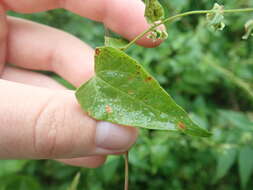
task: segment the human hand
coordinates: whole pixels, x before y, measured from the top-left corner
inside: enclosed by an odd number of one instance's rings
[[[119,126],[104,122],[95,121],[82,112],[72,91],[67,90],[50,78],[45,76],[25,69],[40,70],[48,70],[56,73],[77,86],[88,80],[94,73],[93,67],[94,61],[94,51],[87,45],[71,35],[47,26],[24,20],[6,16],[4,11],[11,10],[21,13],[29,13],[58,8],[64,8],[85,17],[102,22],[113,31],[130,40],[149,27],[144,18],[144,4],[139,0],[30,0],[1,0],[0,5],[0,78],[0,87],[1,91],[0,98],[0,159],[56,159],[68,164],[87,167],[97,167],[105,161],[106,155],[122,153],[128,150],[135,141],[137,136],[137,130],[131,127]],[[160,44],[144,38],[137,43],[147,47],[152,47]],[[5,62],[13,64],[17,67],[10,66]]]

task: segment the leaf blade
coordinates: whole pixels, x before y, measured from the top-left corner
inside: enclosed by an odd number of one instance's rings
[[[114,123],[130,126],[141,127],[150,129],[171,130],[179,130],[187,134],[199,136],[210,136],[210,133],[196,125],[188,116],[184,110],[174,102],[172,98],[164,91],[156,80],[150,75],[144,69],[138,62],[130,57],[122,51],[111,47],[101,47],[96,50],[97,54],[95,57],[96,64],[95,65],[96,76],[78,89],[76,93],[76,96],[82,108],[91,116],[99,120],[105,120]]]
[[[216,182],[223,177],[224,177],[229,170],[232,166],[234,164],[237,153],[237,150],[234,148],[230,147],[228,148],[224,148],[226,149],[222,150],[221,154],[218,155],[218,163],[216,173],[215,179],[214,181]]]
[[[243,188],[246,188],[246,186],[253,171],[253,149],[251,147],[247,146],[246,146],[240,151],[239,156],[238,162],[239,164],[239,171],[241,183]]]

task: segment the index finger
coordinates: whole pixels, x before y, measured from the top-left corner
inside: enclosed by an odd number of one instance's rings
[[[23,13],[29,13],[34,12],[43,11],[55,8],[64,8],[82,16],[96,21],[102,22],[109,28],[113,31],[130,40],[134,39],[136,36],[148,28],[149,26],[144,16],[145,7],[144,3],[140,0],[76,0],[32,0],[28,2],[27,0],[18,0],[18,4],[16,0],[3,0],[4,4],[6,8],[11,10]],[[137,40],[137,44],[147,47],[153,47],[158,45],[162,42],[160,40],[155,42],[145,37],[138,41]]]

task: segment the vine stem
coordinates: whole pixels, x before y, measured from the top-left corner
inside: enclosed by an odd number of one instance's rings
[[[190,11],[182,13],[169,17],[165,19],[160,22],[153,25],[149,28],[140,34],[130,42],[123,48],[121,49],[125,51],[126,50],[131,46],[138,40],[145,36],[148,33],[152,31],[159,26],[166,23],[175,21],[176,19],[187,16],[199,14],[203,14],[214,13],[218,11],[216,10],[198,10],[194,11]],[[240,9],[231,9],[223,10],[223,13],[232,13],[249,12],[253,12],[253,8],[244,8]]]
[[[129,162],[128,155],[128,151],[124,154],[125,164],[125,179],[124,190],[128,190],[129,182]]]

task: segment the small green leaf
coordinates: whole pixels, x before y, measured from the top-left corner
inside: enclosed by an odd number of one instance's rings
[[[223,177],[224,177],[229,170],[231,168],[235,161],[236,155],[237,152],[235,148],[231,147],[226,147],[220,152],[221,153],[217,155],[218,161],[216,173],[215,179],[214,181],[216,182]]]
[[[252,19],[248,21],[247,21],[245,25],[245,29],[246,33],[245,34],[242,38],[242,39],[246,40],[251,36],[253,36],[253,19]]]
[[[247,146],[246,146],[240,151],[239,156],[239,169],[240,177],[243,189],[244,187],[245,189],[248,182],[253,171],[253,149],[251,147]]]
[[[76,97],[82,108],[84,110],[91,116],[99,120],[103,120],[123,125],[130,126],[141,127],[150,129],[173,130],[178,130],[190,135],[203,136],[210,136],[209,132],[201,128],[190,119],[185,111],[175,103],[171,97],[164,91],[156,80],[149,74],[145,70],[138,62],[123,52],[115,48],[109,47],[101,47],[96,49],[95,62],[95,69],[96,75],[86,83],[81,86],[76,92]]]
[[[77,190],[78,185],[79,183],[80,177],[80,173],[77,173],[72,182],[69,188],[67,189],[70,190]]]
[[[158,0],[145,0],[146,7],[145,10],[145,17],[148,22],[148,23],[152,24],[158,21],[161,21],[164,17],[164,10],[162,6],[159,2]]]
[[[207,14],[206,17],[209,25],[215,30],[223,30],[225,27],[224,18],[223,13],[224,15],[224,6],[220,5],[217,3],[215,3],[213,9],[211,9],[215,12],[209,13]]]
[[[128,43],[128,41],[122,38],[116,38],[105,36],[105,46],[117,48],[120,48],[118,49],[125,47]]]

